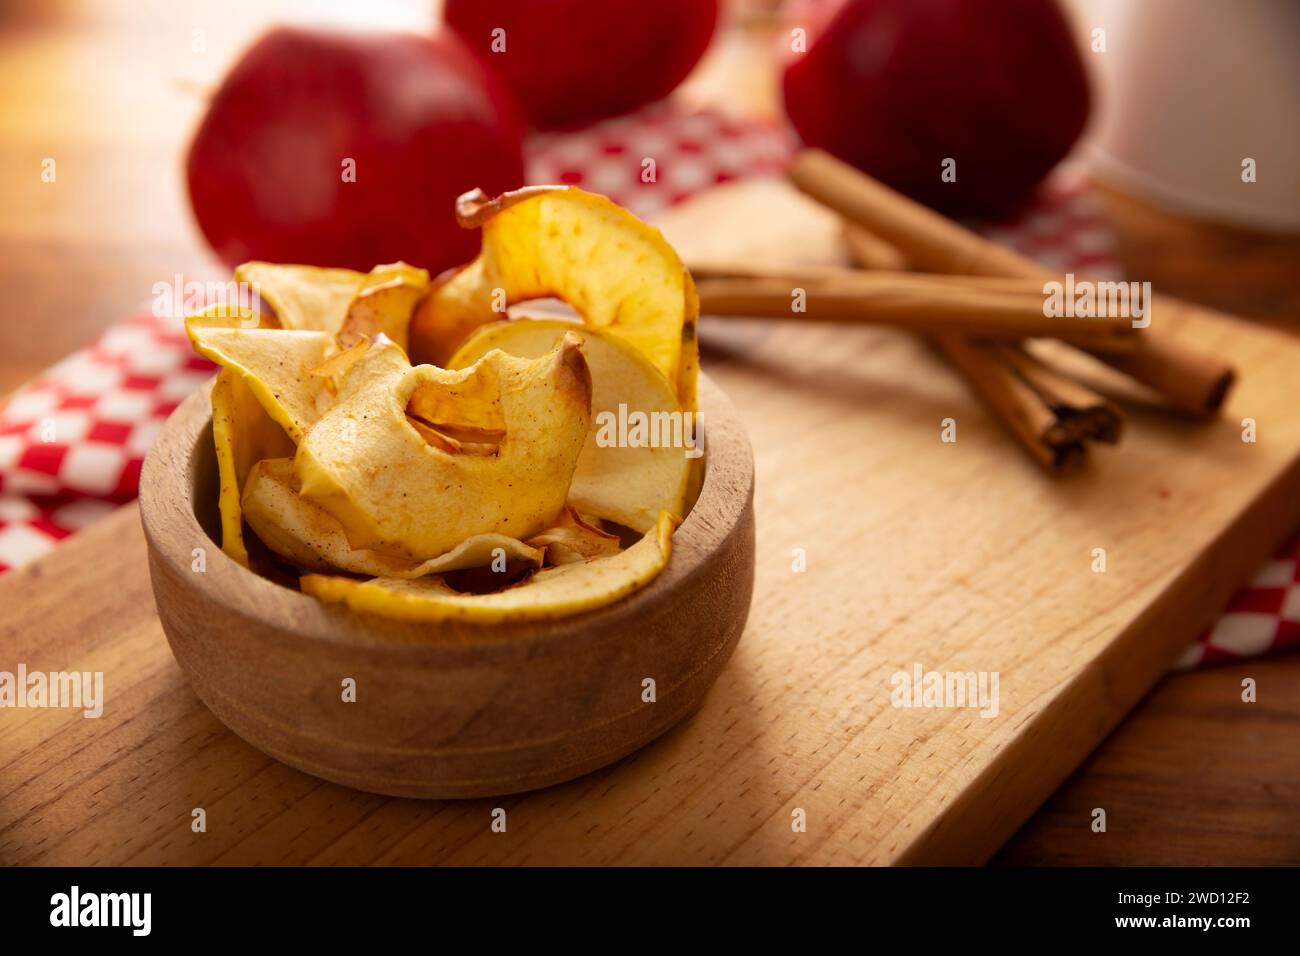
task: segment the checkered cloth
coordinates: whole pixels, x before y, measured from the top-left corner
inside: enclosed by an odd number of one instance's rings
[[[165,419],[183,398],[210,378],[214,365],[192,352],[179,319],[146,314],[115,324],[89,347],[68,356],[12,395],[0,408],[0,572],[38,558],[63,539],[135,497],[144,456]]]
[[[135,496],[144,454],[167,416],[185,396],[208,380],[214,366],[191,352],[178,316],[137,315],[112,327],[91,346],[65,359],[11,396],[0,408],[0,571],[26,563]],[[786,128],[735,120],[714,112],[683,113],[661,103],[633,115],[604,122],[579,133],[539,135],[528,144],[529,181],[573,183],[604,194],[645,219],[717,182],[782,170],[795,144]],[[1066,171],[1052,180],[1024,216],[985,230],[991,236],[1052,267],[1107,277],[1119,275],[1113,238],[1083,179]],[[1192,645],[1177,666],[1187,667],[1241,658],[1300,643],[1300,541],[1294,541],[1259,571],[1213,626]]]

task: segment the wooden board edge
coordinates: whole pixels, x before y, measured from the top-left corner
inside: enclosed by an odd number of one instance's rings
[[[1057,695],[1051,702],[1021,727],[1017,735],[893,861],[896,866],[983,865],[1033,814],[1158,681],[1192,640],[1221,613],[1236,590],[1270,557],[1300,523],[1300,456],[1298,452],[1289,465],[1161,594]],[[1101,713],[1101,719],[1082,723],[1077,713]],[[1079,827],[1089,826],[1092,820],[1081,817]]]

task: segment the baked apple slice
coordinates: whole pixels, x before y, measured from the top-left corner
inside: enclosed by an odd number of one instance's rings
[[[218,505],[221,528],[221,547],[226,554],[245,567],[249,567],[249,558],[243,535],[241,496],[250,473],[262,459],[294,454],[294,443],[282,427],[268,415],[245,380],[233,369],[221,368],[214,381],[211,396],[214,443],[219,477]]]
[[[579,457],[567,502],[581,513],[610,520],[641,533],[652,527],[663,510],[683,517],[693,448],[686,445],[697,436],[695,416],[684,414],[666,377],[640,352],[608,330],[581,327],[565,320],[519,319],[492,323],[477,330],[448,361],[449,368],[467,368],[494,348],[522,358],[537,358],[550,352],[565,335],[579,335],[592,381],[592,424]],[[619,435],[619,422],[640,424],[639,433]]]
[[[324,601],[344,604],[353,609],[392,618],[424,622],[455,620],[478,623],[556,619],[608,605],[644,587],[666,566],[672,551],[672,535],[679,519],[665,511],[639,541],[620,553],[548,567],[505,589],[481,594],[456,591],[440,574],[416,579],[375,578],[367,581],[335,575],[308,574],[299,579],[302,591]]]
[[[382,332],[405,348],[407,330],[414,307],[429,285],[428,272],[400,262],[375,266],[368,274],[345,269],[289,264],[277,264],[253,261],[238,266],[235,271],[235,282],[246,284],[270,305],[275,315],[275,323],[264,323],[288,330],[324,332],[336,337],[341,348],[352,346],[364,335],[371,338]]]
[[[334,337],[326,332],[256,327],[256,314],[217,307],[186,319],[187,333],[196,352],[239,375],[271,418],[285,430],[295,443],[300,441],[319,414],[328,395],[324,379],[313,371],[324,366],[335,350]]]
[[[457,201],[457,218],[463,227],[482,229],[482,246],[477,259],[441,279],[415,311],[410,330],[410,349],[414,360],[444,366],[466,337],[482,324],[502,318],[509,304],[555,296],[570,305],[588,326],[610,332],[632,345],[671,383],[680,407],[694,412],[698,356],[696,333],[698,301],[691,275],[661,233],[606,198],[571,186],[530,187],[489,199],[480,189],[465,194]]]
[[[565,504],[567,490],[590,425],[591,381],[577,336],[565,336],[547,356],[522,360],[494,350],[469,369],[450,371],[427,365],[412,366],[398,345],[383,337],[371,344],[344,376],[335,400],[298,445],[294,464],[303,497],[325,509],[342,524],[351,548],[376,550],[417,560],[444,554],[474,535],[495,533],[523,539],[553,525]],[[458,412],[469,429],[499,424],[499,441],[489,453],[467,454],[448,450],[427,440],[408,418],[414,409],[432,414],[450,421],[427,424],[455,426]]]
[[[470,537],[446,553],[418,562],[366,549],[353,549],[342,526],[332,515],[301,497],[292,457],[261,459],[248,473],[242,497],[243,516],[260,540],[276,554],[301,568],[329,572],[336,570],[365,575],[409,578],[491,565],[500,558],[510,567],[541,567],[544,554],[541,546],[528,544],[502,534],[481,534]]]

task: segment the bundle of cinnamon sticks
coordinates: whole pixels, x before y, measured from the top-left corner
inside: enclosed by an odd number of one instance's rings
[[[1156,295],[1145,306],[1150,323],[1116,315],[1081,316],[1050,314],[1044,308],[1046,284],[1062,279],[1009,249],[986,240],[821,151],[805,149],[796,158],[787,174],[796,187],[844,218],[846,246],[859,268],[821,266],[813,268],[692,262],[703,314],[825,320],[887,325],[917,332],[932,342],[1037,462],[1056,473],[1084,459],[1088,442],[1118,443],[1123,430],[1123,413],[1101,394],[1025,349],[1026,339],[1055,339],[1086,352],[1161,396],[1171,407],[1196,416],[1211,416],[1219,409],[1236,375],[1220,358],[1186,349],[1161,330],[1162,319],[1176,312],[1197,310],[1195,306]]]

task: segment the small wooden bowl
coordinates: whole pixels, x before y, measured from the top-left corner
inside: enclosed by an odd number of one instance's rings
[[[190,396],[169,419],[144,464],[139,500],[158,614],[175,657],[200,698],[224,724],[258,749],[307,773],[360,789],[404,797],[463,798],[520,792],[569,780],[611,763],[649,742],[695,711],[730,656],[746,624],[755,563],[752,449],[730,402],[710,380],[700,377],[700,405],[707,436],[706,476],[696,505],[675,533],[670,563],[650,585],[613,605],[561,621],[489,625],[404,623],[325,604],[249,571],[223,554],[215,543],[217,486],[208,389]],[[343,702],[343,681],[356,680],[356,702]],[[654,679],[655,702],[643,702],[646,678]],[[202,548],[205,570],[197,571],[197,550]]]

